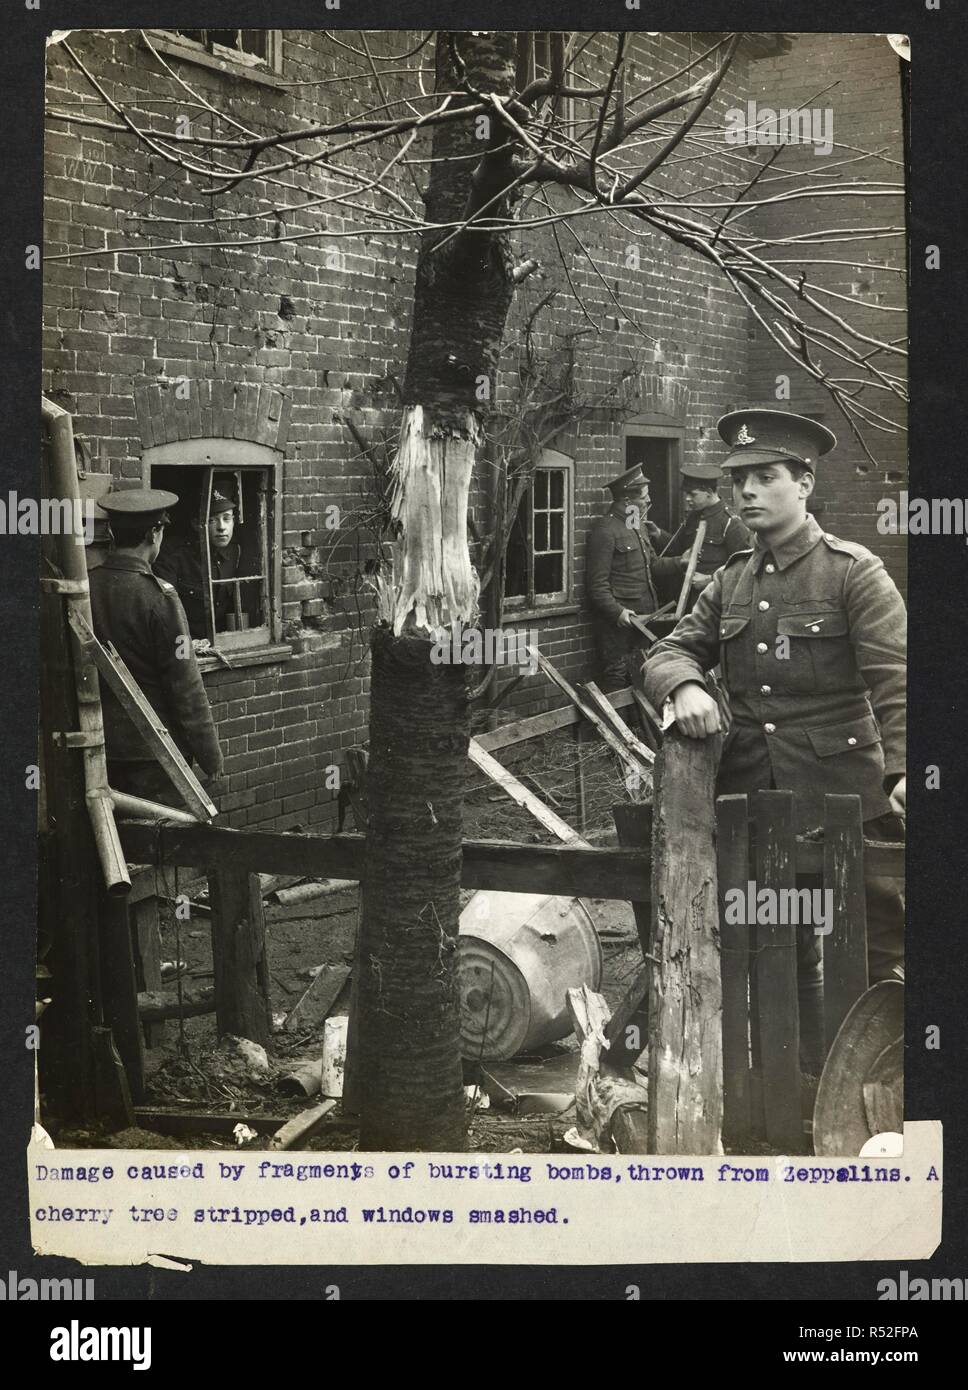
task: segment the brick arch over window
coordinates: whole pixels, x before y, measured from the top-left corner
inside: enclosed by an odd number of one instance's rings
[[[683,381],[644,372],[640,378],[640,388],[636,409],[644,415],[655,415],[672,419],[681,424],[685,423],[689,406],[690,394],[689,388]]]
[[[143,448],[195,439],[234,439],[248,441],[280,452],[284,450],[289,427],[290,399],[271,385],[187,379],[169,385],[147,384],[135,388],[135,402]]]

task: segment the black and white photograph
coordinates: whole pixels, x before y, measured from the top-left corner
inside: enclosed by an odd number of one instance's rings
[[[910,42],[893,33],[189,29],[55,30],[48,40],[44,138],[43,355],[40,617],[38,1122],[57,1148],[377,1152],[552,1156],[578,1170],[594,1155],[732,1155],[836,1157],[886,1171],[903,1149],[907,462],[905,141]],[[31,509],[9,497],[23,531]]]

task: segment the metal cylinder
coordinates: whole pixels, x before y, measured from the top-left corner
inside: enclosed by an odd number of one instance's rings
[[[597,991],[602,976],[602,950],[588,911],[580,900],[542,895],[480,891],[471,898],[461,914],[458,947],[458,966],[461,1003],[461,1040],[464,1057],[474,1060],[503,1060],[567,1035],[572,1030],[565,997],[568,989],[586,985]]]

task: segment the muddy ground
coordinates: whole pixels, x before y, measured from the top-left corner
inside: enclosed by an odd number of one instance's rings
[[[323,1026],[275,1030],[269,1050],[270,1073],[256,1080],[218,1053],[214,1014],[163,1024],[146,1051],[148,1106],[210,1112],[228,1116],[291,1116],[313,1102],[280,1095],[279,1078],[296,1063],[320,1058]],[[614,756],[599,739],[578,743],[569,729],[501,751],[498,759],[570,825],[579,828],[576,773],[580,762],[585,784],[584,836],[596,845],[617,844],[610,807],[630,800]],[[355,886],[300,905],[284,907],[267,900],[265,914],[272,1010],[278,1024],[309,986],[314,967],[351,966],[358,913],[358,890]],[[478,1150],[539,1152],[561,1150],[563,1133],[575,1123],[574,1107],[562,1114],[531,1114],[528,1108],[547,1102],[505,1099],[486,1110],[473,1109],[469,1145]],[[555,838],[470,765],[464,832],[468,838],[553,844]],[[642,962],[631,906],[624,902],[585,899],[603,948],[604,970],[600,990],[614,1008]],[[516,1096],[573,1090],[578,1043],[570,1036],[516,1061],[492,1066],[504,1087]],[[170,908],[162,907],[162,961],[183,961],[182,984],[190,988],[212,984],[212,954],[207,912],[195,909],[190,922],[176,922]],[[141,1129],[112,1135],[76,1128],[54,1134],[58,1145],[184,1148],[235,1148],[232,1134],[203,1134],[171,1138]],[[337,1108],[308,1148],[346,1150],[357,1145],[356,1123]],[[330,1011],[334,1016],[348,1012],[349,980]],[[200,896],[183,875],[170,891]],[[247,1147],[265,1147],[268,1140],[262,1135]],[[164,986],[174,989],[174,976],[167,977]]]

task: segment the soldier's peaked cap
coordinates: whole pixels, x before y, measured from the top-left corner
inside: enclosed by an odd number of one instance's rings
[[[146,530],[150,527],[167,524],[170,520],[169,511],[179,500],[177,495],[167,490],[137,488],[109,492],[99,500],[99,505],[111,518],[120,522],[143,525]]]
[[[218,481],[212,490],[209,508],[209,518],[226,511],[234,510],[237,504],[231,489]]]
[[[706,464],[695,463],[691,464],[681,464],[679,470],[683,484],[699,482],[716,483],[722,476],[720,465],[714,464]]]
[[[823,425],[807,417],[788,412],[765,409],[744,409],[731,412],[720,418],[716,425],[720,434],[731,450],[721,467],[725,470],[781,462],[802,463],[815,472],[819,458],[836,446],[836,436]]]
[[[641,466],[637,464],[622,474],[603,485],[612,493],[613,497],[617,497],[631,491],[636,491],[648,482],[644,475]]]

